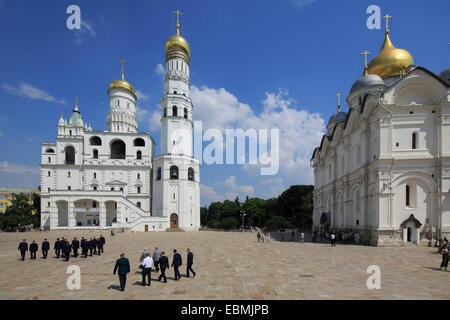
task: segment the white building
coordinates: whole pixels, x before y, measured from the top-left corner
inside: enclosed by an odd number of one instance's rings
[[[415,244],[420,245],[429,245],[431,240],[450,236],[450,67],[437,76],[424,68],[415,66],[412,56],[405,50],[395,48],[389,38],[389,30],[386,30],[384,43],[379,53],[365,68],[364,75],[353,84],[347,99],[349,113],[338,110],[330,119],[320,147],[316,148],[312,157],[315,179],[313,229],[320,232],[327,229],[359,231],[363,242],[373,245],[384,246]]]
[[[83,121],[77,101],[69,121],[64,120],[62,113],[58,125],[58,134],[55,143],[42,143],[41,174],[41,225],[47,229],[93,229],[122,228],[137,231],[164,231],[168,228],[179,228],[185,230],[199,230],[200,224],[199,160],[193,158],[193,107],[189,95],[189,74],[190,48],[186,40],[179,35],[179,25],[177,22],[177,34],[169,38],[165,44],[166,60],[165,94],[161,101],[162,110],[161,123],[161,156],[154,157],[155,143],[149,133],[139,133],[136,118],[136,106],[137,98],[135,90],[131,84],[125,80],[122,67],[122,78],[111,82],[108,90],[109,100],[109,113],[107,117],[107,130],[95,131]]]

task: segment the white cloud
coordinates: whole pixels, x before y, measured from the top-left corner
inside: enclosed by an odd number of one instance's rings
[[[82,43],[85,35],[89,35],[93,37],[97,36],[96,35],[96,33],[92,25],[92,23],[89,23],[84,20],[82,20],[81,23],[81,27],[79,30],[75,29],[73,30],[76,38],[75,41],[75,43],[80,44]]]
[[[13,164],[4,161],[0,163],[0,179],[2,186],[6,187],[21,188],[28,188],[33,189],[37,188],[40,184],[40,169],[37,167],[31,167],[23,165]]]
[[[219,89],[212,89],[205,86],[201,87],[191,86],[191,97],[195,107],[195,119],[203,121],[203,129],[212,128],[222,129],[227,128],[236,129],[240,128],[245,130],[250,128],[259,129],[279,129],[280,136],[279,143],[279,159],[280,169],[278,173],[273,179],[277,178],[281,180],[273,180],[271,186],[264,192],[269,196],[274,196],[292,184],[313,184],[313,171],[310,165],[310,158],[315,147],[319,145],[325,128],[325,122],[318,113],[311,113],[304,109],[298,107],[296,101],[289,97],[288,91],[280,90],[275,93],[267,92],[265,98],[262,102],[263,110],[257,115],[249,105],[241,102],[234,95],[223,88]],[[267,179],[269,176],[259,176],[261,168],[257,165],[243,165],[242,169],[257,180]],[[240,193],[245,191],[236,189],[229,192]],[[252,193],[250,188],[245,192]],[[230,186],[234,180],[229,181]]]
[[[149,99],[149,95],[144,94],[144,93],[139,90],[136,90],[136,95],[138,99],[138,100],[145,101]]]
[[[225,200],[224,196],[219,194],[212,188],[208,186],[201,184],[200,183],[201,201],[203,205],[208,205],[213,202],[217,202],[219,201],[221,202]]]
[[[163,75],[165,74],[165,70],[164,66],[161,63],[157,64],[157,65],[154,71],[159,75]]]
[[[58,103],[59,104],[66,105],[66,102],[62,99],[57,99],[53,97],[53,96],[42,90],[32,86],[26,83],[21,83],[17,87],[7,84],[3,84],[2,87],[5,91],[13,95],[32,99]]]
[[[3,135],[3,133],[4,132],[0,131],[0,137],[4,136]]]
[[[149,120],[149,126],[150,130],[157,131],[159,131],[161,127],[161,113],[159,110],[161,108],[159,104],[158,106],[158,110],[156,111],[153,112]]]
[[[228,187],[228,194],[238,195],[242,198],[246,196],[247,196],[251,197],[254,193],[255,191],[254,187],[250,186],[242,185],[238,185],[236,182],[236,177],[234,176],[230,176],[224,183],[225,186]]]

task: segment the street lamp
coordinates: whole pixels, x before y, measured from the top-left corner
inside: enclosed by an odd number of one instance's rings
[[[242,232],[244,232],[245,222],[245,217],[246,215],[245,210],[243,210],[241,211],[242,225]]]

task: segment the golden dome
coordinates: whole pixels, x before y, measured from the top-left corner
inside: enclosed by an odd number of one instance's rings
[[[136,92],[134,88],[129,82],[124,79],[124,64],[125,60],[123,58],[120,62],[122,63],[122,72],[121,70],[122,75],[120,80],[114,80],[110,83],[108,91],[109,94],[109,91],[116,88],[119,89],[127,90],[129,92],[134,96],[135,100],[137,100],[137,97]]]
[[[181,50],[185,52],[188,56],[189,58],[190,54],[190,48],[189,44],[183,37],[179,36],[178,31],[177,29],[177,35],[170,36],[167,40],[165,44],[165,51],[167,55],[168,51],[173,49],[177,50]]]
[[[123,79],[119,79],[121,80],[114,80],[110,83],[108,91],[115,88],[122,89],[126,90],[133,94],[136,99],[136,92],[134,88],[130,83]]]
[[[406,72],[406,70],[410,65],[414,64],[414,60],[409,52],[403,49],[395,48],[390,40],[389,35],[389,31],[385,31],[385,39],[382,47],[380,51],[376,57],[368,64],[368,74],[376,74],[382,78],[401,74]]]

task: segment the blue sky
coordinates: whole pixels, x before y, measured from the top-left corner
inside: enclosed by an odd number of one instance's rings
[[[174,1],[170,0],[134,0],[126,1],[0,0],[0,155],[0,186],[33,187],[39,184],[40,143],[55,140],[60,112],[67,118],[71,114],[74,98],[78,96],[83,119],[91,121],[94,129],[105,129],[108,110],[107,88],[110,81],[120,77],[120,58],[126,58],[126,78],[139,92],[139,131],[149,131],[159,145],[159,101],[164,89],[159,64],[164,64],[164,41],[175,32],[175,18],[170,12],[179,9],[183,12],[181,33],[191,44],[191,86],[195,119],[202,120],[205,127],[232,128],[265,127],[280,127],[280,172],[274,176],[261,176],[253,166],[229,165],[203,165],[201,169],[202,203],[245,195],[267,197],[274,196],[292,184],[313,184],[313,178],[309,160],[329,118],[336,110],[336,92],[342,92],[346,96],[351,86],[363,72],[363,51],[368,50],[375,57],[383,41],[383,30],[369,30],[366,26],[366,8],[374,3],[380,6],[382,15],[389,13],[393,18],[390,22],[391,39],[396,47],[408,49],[417,64],[438,74],[450,64],[448,13],[450,9],[449,1],[374,1],[276,0],[217,1],[207,0]],[[82,31],[68,30],[66,26],[66,8],[73,3],[81,7]]]

